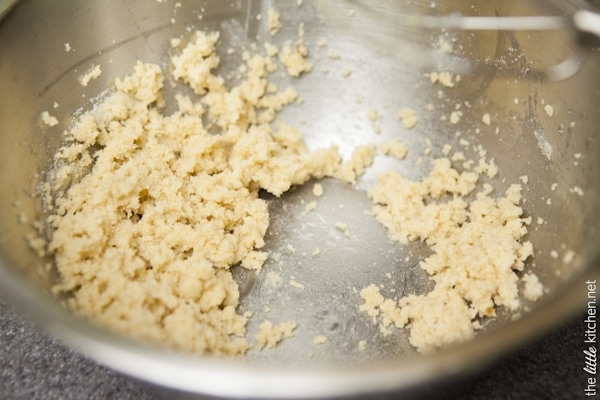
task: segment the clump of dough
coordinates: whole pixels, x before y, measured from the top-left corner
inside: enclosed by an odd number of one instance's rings
[[[437,83],[445,87],[451,88],[455,86],[455,82],[460,81],[460,75],[453,76],[450,72],[446,71],[440,72],[433,72],[429,74],[429,76],[431,83]]]
[[[280,55],[280,61],[285,67],[289,75],[293,77],[297,77],[304,73],[308,72],[312,70],[312,64],[307,59],[308,53],[308,49],[303,41],[298,41],[293,48],[291,44],[286,44],[283,48]]]
[[[394,140],[380,144],[379,148],[382,153],[389,156],[393,157],[399,160],[405,159],[408,154],[409,150],[407,146],[403,143],[397,140]]]
[[[259,330],[255,337],[259,349],[262,349],[266,347],[272,349],[276,347],[284,338],[289,338],[293,337],[295,329],[297,325],[295,322],[283,322],[275,326],[271,321],[267,320],[260,324]]]
[[[336,171],[334,176],[338,179],[352,184],[356,183],[357,179],[364,174],[366,168],[372,165],[374,159],[377,153],[377,149],[375,145],[370,144],[366,145],[357,146],[350,159],[342,163]]]
[[[44,124],[50,127],[56,126],[59,122],[57,118],[51,115],[48,111],[45,111],[41,113],[41,119]]]
[[[436,286],[428,293],[407,295],[396,302],[381,295],[377,286],[372,285],[360,291],[364,302],[360,308],[378,321],[382,332],[388,333],[391,325],[401,328],[407,326],[410,330],[410,342],[421,352],[430,352],[442,346],[467,340],[481,327],[480,318],[494,316],[498,306],[515,312],[520,305],[517,285],[519,278],[516,272],[523,270],[525,260],[533,253],[531,242],[521,242],[530,220],[521,216],[523,212],[519,205],[521,186],[516,184],[509,187],[504,196],[494,199],[489,196],[489,189],[475,194],[471,202],[466,199],[475,190],[479,175],[474,172],[459,172],[452,168],[448,158],[435,159],[431,173],[420,182],[410,181],[397,172],[391,171],[382,174],[377,184],[370,189],[369,195],[375,204],[373,211],[378,221],[387,227],[391,237],[403,244],[413,241],[424,241],[434,253],[421,262],[421,266],[431,277]]]
[[[413,110],[409,108],[403,108],[399,110],[398,115],[400,119],[404,125],[406,129],[411,129],[415,127],[418,121],[418,118],[414,110]]]
[[[108,329],[146,341],[186,351],[223,355],[242,355],[251,346],[244,337],[249,314],[240,315],[235,311],[239,301],[238,287],[229,270],[235,264],[259,271],[269,254],[261,250],[269,220],[267,203],[257,195],[261,189],[278,196],[294,185],[334,174],[341,159],[334,147],[309,153],[296,129],[280,121],[272,125],[278,111],[298,97],[292,89],[274,93],[267,79],[276,61],[267,56],[245,54],[248,74],[241,83],[231,88],[213,71],[220,63],[215,51],[219,34],[199,32],[181,52],[171,58],[173,76],[189,85],[200,98],[196,101],[182,95],[176,96],[178,110],[168,116],[162,112],[164,75],[159,66],[138,62],[132,74],[115,80],[115,92],[84,115],[69,132],[64,146],[55,156],[58,166],[50,172],[46,188],[56,199],[47,206],[51,213],[47,223],[51,230],[47,251],[54,257],[61,281],[53,290],[68,295],[68,306],[78,314]],[[204,117],[219,131],[208,133]],[[279,341],[265,337],[260,346]]]

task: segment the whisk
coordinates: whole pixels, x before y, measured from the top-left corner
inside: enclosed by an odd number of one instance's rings
[[[572,32],[576,42],[571,54],[563,61],[558,64],[536,70],[535,75],[540,76],[550,81],[559,81],[567,79],[574,75],[579,71],[588,55],[590,49],[600,46],[600,13],[590,9],[581,9],[570,15],[562,16],[464,16],[459,13],[439,16],[413,15],[377,8],[373,3],[360,0],[346,0],[338,3],[337,9],[330,0],[317,0],[316,4],[319,11],[326,20],[335,23],[349,23],[343,17],[340,8],[346,9],[362,16],[367,20],[390,26],[395,26],[409,29],[413,28],[433,30],[488,31],[565,31]],[[432,54],[425,54],[411,51],[411,61],[424,65],[432,64],[435,60]],[[394,43],[395,50],[402,54],[401,43]],[[469,68],[462,64],[461,69]],[[453,68],[458,67],[455,62]],[[391,44],[386,42],[386,47]]]

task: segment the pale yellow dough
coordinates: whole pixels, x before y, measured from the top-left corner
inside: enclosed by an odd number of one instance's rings
[[[283,322],[275,326],[271,321],[267,320],[260,324],[259,331],[255,337],[259,349],[262,349],[266,347],[271,349],[276,347],[284,338],[292,338],[297,325],[295,322]]]
[[[269,56],[244,54],[248,74],[239,85],[228,89],[223,79],[211,72],[220,64],[215,49],[219,34],[199,32],[185,49],[171,59],[173,76],[189,85],[200,98],[194,101],[183,95],[176,96],[179,110],[169,115],[162,113],[164,75],[157,65],[138,62],[132,74],[115,81],[115,92],[82,117],[68,133],[64,147],[55,155],[57,165],[46,188],[57,199],[47,207],[53,212],[47,221],[52,231],[48,246],[49,253],[54,256],[61,279],[54,292],[68,294],[68,306],[78,314],[104,327],[148,342],[157,343],[185,351],[225,355],[242,355],[251,346],[244,336],[248,316],[236,313],[239,297],[238,288],[228,268],[235,264],[259,271],[269,255],[261,250],[269,220],[267,203],[257,196],[261,188],[279,196],[293,185],[335,174],[341,159],[334,147],[309,153],[303,143],[301,133],[280,120],[273,124],[278,110],[298,98],[293,88],[273,93],[267,79],[277,60]],[[219,134],[208,133],[202,119],[206,113],[210,122],[219,128]],[[277,342],[267,338],[266,345]]]
[[[281,64],[293,78],[312,69],[305,43],[287,44],[281,49],[266,44],[266,55],[242,53],[245,75],[238,85],[229,88],[223,78],[214,73],[220,62],[216,49],[220,34],[197,32],[188,45],[171,58],[171,76],[189,86],[198,97],[175,96],[177,110],[171,114],[164,113],[163,85],[165,78],[159,65],[137,62],[132,74],[115,80],[114,93],[83,115],[66,134],[65,144],[55,156],[56,163],[42,189],[49,216],[50,236],[46,247],[36,238],[29,240],[40,255],[53,255],[61,280],[53,289],[57,295],[65,295],[68,308],[95,324],[140,340],[198,354],[243,355],[252,345],[246,338],[246,326],[251,314],[238,314],[239,292],[229,268],[237,265],[259,272],[270,255],[262,250],[269,221],[267,203],[257,195],[262,189],[277,196],[309,180],[332,177],[354,184],[373,162],[379,148],[373,144],[359,145],[344,163],[335,147],[308,152],[300,131],[276,118],[280,109],[300,99],[293,87],[279,90],[267,79]],[[519,206],[521,187],[513,184],[501,198],[490,198],[491,186],[473,195],[481,173],[494,178],[498,168],[482,154],[477,166],[460,174],[446,157],[435,160],[430,174],[420,182],[411,182],[395,171],[385,172],[369,192],[375,216],[401,244],[423,240],[434,253],[420,263],[436,285],[429,293],[409,295],[398,300],[386,299],[374,284],[361,290],[362,309],[377,322],[384,334],[393,326],[411,329],[410,342],[422,353],[473,337],[482,318],[494,316],[497,306],[513,311],[519,307],[517,275],[532,252],[532,244],[522,241],[528,222]],[[296,324],[291,321],[277,325],[265,320],[255,338],[258,349],[275,347],[283,338],[292,337]],[[379,152],[400,159],[406,158],[409,149],[398,141],[380,144]],[[535,275],[524,276],[525,296],[533,300],[542,295],[543,287]],[[419,121],[414,111],[405,107],[397,114],[408,130]],[[450,74],[430,75],[431,82],[454,86]],[[335,227],[349,237],[348,225],[338,222]],[[269,14],[270,31],[276,33],[275,14]],[[313,185],[313,196],[323,196],[322,185]],[[305,286],[292,279],[289,285],[299,290]],[[324,343],[326,338],[319,336],[315,343]],[[291,254],[297,250],[289,243]],[[180,38],[171,42],[178,47]]]
[[[481,318],[494,316],[498,306],[515,312],[520,306],[517,285],[519,278],[516,272],[523,270],[525,260],[533,253],[531,242],[521,241],[531,220],[522,216],[523,212],[519,205],[521,186],[516,184],[509,187],[504,195],[496,199],[489,196],[491,190],[487,186],[470,201],[466,199],[475,189],[480,174],[473,172],[457,172],[446,157],[434,161],[430,174],[420,182],[410,181],[397,172],[385,172],[368,194],[375,204],[373,211],[377,219],[388,228],[391,237],[404,245],[412,241],[424,241],[434,253],[422,261],[421,266],[431,277],[435,285],[431,291],[423,294],[410,294],[396,301],[384,298],[377,286],[371,285],[360,292],[364,302],[359,308],[375,319],[384,334],[389,334],[391,325],[410,328],[410,343],[421,352],[430,352],[440,347],[464,341],[472,337],[481,326]],[[534,275],[526,275],[529,297],[538,296],[541,286]]]

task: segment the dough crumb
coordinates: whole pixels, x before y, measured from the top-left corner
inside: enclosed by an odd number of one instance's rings
[[[349,237],[350,235],[348,224],[347,224],[343,222],[339,221],[335,223],[335,225],[336,229],[344,234],[344,236]]]
[[[455,86],[455,82],[461,79],[457,76],[453,77],[452,73],[445,71],[441,72],[433,72],[429,74],[429,78],[432,83],[437,83],[445,87],[451,88]]]
[[[304,290],[305,288],[304,284],[301,283],[296,281],[294,277],[291,277],[289,282],[290,286],[291,286],[298,289]]]
[[[535,301],[542,297],[544,292],[544,288],[536,275],[532,273],[528,273],[521,278],[524,283],[524,287],[523,294],[528,300]]]
[[[409,150],[407,145],[397,140],[393,140],[388,142],[383,143],[379,146],[379,150],[384,154],[395,158],[399,160],[402,160],[406,158]]]
[[[41,113],[41,119],[44,124],[50,127],[56,126],[59,122],[57,118],[51,115],[48,111],[45,111]]]
[[[367,168],[373,163],[377,150],[375,145],[370,144],[368,145],[357,146],[352,155],[350,160],[343,162],[335,172],[334,177],[346,182],[353,184],[358,180],[356,179],[363,175]]]
[[[308,55],[308,49],[303,41],[298,41],[293,49],[290,44],[285,45],[282,50],[280,56],[280,61],[285,67],[289,75],[293,77],[297,77],[304,73],[311,71],[313,65],[306,58]]]
[[[282,25],[280,21],[280,15],[277,11],[272,8],[270,8],[267,12],[267,18],[269,33],[272,36],[276,35],[279,31],[281,29]]]
[[[367,117],[371,122],[375,122],[381,118],[381,116],[377,110],[378,109],[372,108],[368,111]]]
[[[318,335],[313,338],[313,344],[316,345],[321,345],[327,343],[328,340],[326,336],[324,335]]]
[[[564,254],[563,259],[563,263],[565,264],[569,264],[574,260],[575,256],[575,252],[571,250],[569,250]]]
[[[308,213],[315,210],[317,207],[317,203],[316,201],[312,201],[308,203],[307,203],[304,210],[304,213]]]
[[[340,53],[339,53],[335,51],[331,50],[329,51],[328,52],[328,57],[333,60],[339,60],[341,57]]]
[[[413,110],[409,108],[403,108],[399,110],[398,115],[400,119],[404,125],[406,129],[411,129],[415,127],[418,121],[418,118],[414,110]]]
[[[256,334],[255,339],[257,343],[257,347],[261,350],[265,348],[272,349],[276,348],[284,338],[290,338],[294,336],[294,331],[298,325],[294,322],[283,322],[275,326],[270,320],[266,320],[260,324],[258,333]]]
[[[102,73],[102,71],[100,65],[94,65],[90,70],[90,71],[79,77],[79,81],[82,87],[87,87],[90,81],[98,78]]]
[[[317,197],[321,197],[324,193],[324,191],[323,187],[320,183],[316,183],[313,185],[312,194]]]
[[[491,117],[489,113],[487,113],[483,115],[482,120],[483,123],[488,126],[491,124]]]
[[[449,120],[451,124],[457,124],[460,120],[463,114],[461,111],[453,111],[450,115],[450,116]]]

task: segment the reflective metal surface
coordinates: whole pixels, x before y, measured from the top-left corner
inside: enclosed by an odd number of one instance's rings
[[[338,25],[323,22],[312,2],[270,1],[192,1],[183,3],[112,0],[83,2],[23,0],[0,23],[0,286],[4,295],[74,347],[119,371],[167,387],[194,393],[247,397],[283,397],[324,396],[403,389],[481,367],[509,348],[547,330],[585,304],[586,279],[597,279],[600,247],[600,138],[597,131],[600,121],[600,61],[596,48],[587,54],[574,78],[560,82],[546,82],[531,74],[531,69],[556,65],[572,54],[575,44],[570,32],[473,32],[403,30],[388,23],[375,23],[359,13],[351,16],[340,1],[335,6],[354,23]],[[414,157],[403,163],[377,162],[354,188],[328,180],[324,182],[326,194],[315,213],[302,216],[312,185],[294,189],[280,199],[270,199],[272,225],[267,237],[267,248],[283,255],[281,262],[271,262],[264,269],[278,272],[285,283],[292,279],[303,283],[306,290],[271,290],[264,277],[235,271],[244,295],[241,308],[258,312],[249,326],[249,336],[255,332],[265,306],[270,306],[270,316],[293,319],[306,328],[275,350],[250,352],[245,362],[192,357],[142,345],[86,325],[61,307],[48,292],[54,276],[40,272],[49,260],[38,260],[23,238],[32,231],[30,222],[44,215],[38,199],[31,196],[62,139],[62,131],[108,87],[115,77],[129,73],[136,60],[155,62],[168,71],[169,39],[194,29],[221,30],[222,49],[266,41],[278,43],[297,39],[301,22],[316,70],[293,83],[305,101],[283,111],[282,118],[303,131],[310,148],[336,144],[346,156],[357,145],[396,138],[408,144]],[[424,289],[429,283],[417,263],[428,251],[423,245],[400,247],[388,240],[384,229],[362,212],[371,207],[364,191],[382,170],[392,167],[415,179],[425,174],[416,157],[431,145],[438,156],[446,142],[458,147],[460,138],[485,147],[500,169],[502,178],[493,182],[499,192],[525,174],[529,179],[524,192],[524,211],[535,218],[528,237],[537,249],[531,265],[549,292],[516,322],[503,313],[472,341],[429,356],[419,356],[408,344],[404,330],[385,337],[358,309],[360,288],[371,283],[388,283],[392,274],[398,295]],[[459,12],[465,15],[572,15],[579,2],[457,1],[377,2],[410,13],[433,15]],[[439,88],[423,84],[426,71],[418,62],[420,51],[437,53],[440,39],[451,42],[460,55],[455,61],[473,66],[469,74],[439,99]],[[425,111],[430,103],[435,105],[430,113],[423,113],[415,130],[405,130],[395,114],[401,106]],[[284,27],[276,37],[268,35],[266,12],[272,6],[280,11]],[[373,37],[404,43],[414,53],[390,54],[389,47],[374,44]],[[77,79],[94,64],[102,65],[103,74],[84,88]],[[320,38],[343,57],[336,61],[313,49]],[[375,134],[367,114],[370,109],[389,110],[378,122],[382,134]],[[48,110],[61,122],[52,128],[40,124],[39,113]],[[456,126],[443,120],[459,103],[464,115]],[[235,70],[238,59],[223,55],[223,76]],[[352,227],[350,239],[330,228],[339,220]],[[327,332],[330,339],[326,346],[314,347],[312,337]],[[309,257],[317,244],[322,251],[318,260]],[[358,351],[359,340],[369,341],[368,351]],[[570,250],[575,256],[569,264],[561,259]],[[489,126],[481,121],[486,112],[494,118]],[[544,110],[545,104],[554,107],[552,117]],[[284,83],[286,78],[276,73],[274,81]],[[340,72],[347,68],[353,72],[347,79]],[[295,253],[286,251],[288,244],[295,246]]]

